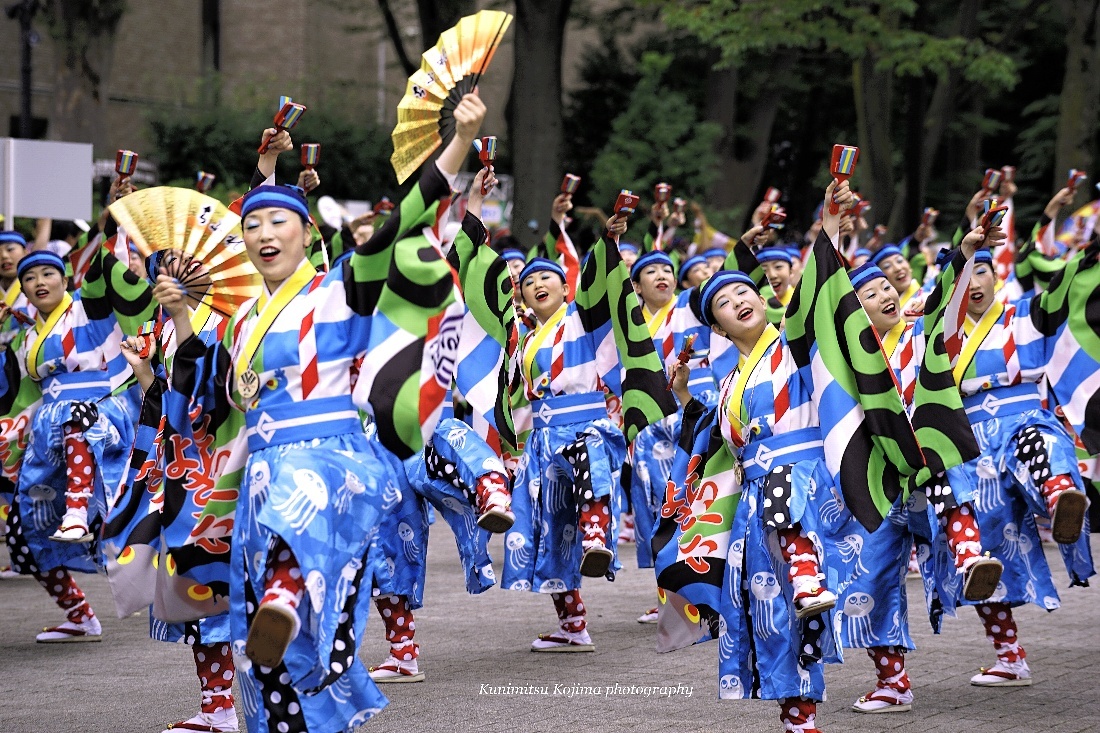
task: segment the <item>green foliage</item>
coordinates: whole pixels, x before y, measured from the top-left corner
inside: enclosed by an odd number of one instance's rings
[[[611,135],[611,122],[626,105],[630,97],[630,91],[638,81],[639,75],[615,42],[614,36],[608,33],[603,35],[599,43],[585,50],[579,71],[581,83],[569,96],[564,109],[563,121],[566,144],[564,162],[566,171],[579,175],[584,179],[576,200],[578,204],[609,205],[592,197],[590,178],[593,163]]]
[[[672,61],[671,55],[645,53],[640,62],[641,76],[625,107],[612,123],[610,138],[595,160],[591,175],[591,198],[598,206],[611,207],[620,188],[630,188],[646,197],[656,183],[662,181],[670,183],[678,196],[699,197],[716,177],[714,146],[721,133],[721,126],[700,120],[698,111],[680,91],[665,86],[663,79]]]
[[[875,59],[878,68],[891,70],[899,76],[943,75],[950,69],[961,69],[964,77],[997,88],[1010,88],[1016,81],[1015,65],[1007,55],[978,39],[949,35],[943,36],[915,28],[910,21],[919,8],[914,0],[849,0],[842,2],[827,0],[770,0],[751,2],[740,0],[649,0],[653,4],[662,8],[666,19],[671,26],[688,30],[703,41],[720,49],[725,63],[738,64],[755,52],[766,52],[778,48],[795,48],[836,53],[852,58],[861,58],[869,54]]]
[[[271,125],[271,115],[266,111],[245,112],[222,108],[210,108],[191,113],[176,111],[155,115],[150,121],[161,181],[181,180],[191,185],[198,170],[215,173],[218,186],[242,191],[247,188],[257,161],[257,149],[262,130]],[[316,194],[344,198],[375,200],[386,194],[394,199],[402,194],[389,161],[393,146],[388,131],[366,122],[352,122],[311,109],[291,133],[296,143],[315,142],[322,144],[320,164],[317,169],[322,183]],[[301,168],[296,150],[282,155],[276,173],[278,182],[295,183]]]

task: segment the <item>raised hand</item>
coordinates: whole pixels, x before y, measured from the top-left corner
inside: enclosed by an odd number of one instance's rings
[[[824,200],[825,204],[822,211],[822,229],[832,240],[839,235],[841,218],[846,216],[846,212],[852,206],[854,199],[847,180],[843,181],[838,185],[834,178],[826,188]],[[830,203],[835,203],[839,208],[837,214],[831,214],[830,209]]]
[[[481,220],[484,200],[488,194],[498,182],[493,170],[489,168],[482,168],[475,176],[472,184],[467,207],[467,211]],[[487,192],[483,195],[482,190]]]

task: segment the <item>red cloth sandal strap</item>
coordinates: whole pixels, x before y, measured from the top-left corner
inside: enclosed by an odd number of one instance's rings
[[[982,667],[980,670],[981,674],[986,675],[999,677],[1003,679],[1010,680],[1018,679],[1020,677],[1013,673],[1001,670],[997,670],[992,668],[986,668]]]
[[[53,632],[66,634],[72,636],[80,636],[87,635],[86,631],[82,629],[73,629],[61,627],[50,627],[46,628],[43,628],[43,632]]]

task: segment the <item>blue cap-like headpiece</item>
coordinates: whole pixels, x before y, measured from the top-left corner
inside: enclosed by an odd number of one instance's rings
[[[631,279],[636,281],[645,267],[657,264],[664,264],[674,269],[674,265],[670,257],[664,251],[654,250],[641,255],[631,267],[630,274]]]
[[[858,291],[863,286],[875,279],[886,277],[885,273],[873,262],[867,262],[855,268],[849,272],[849,277],[851,281],[853,289]]]
[[[700,299],[703,322],[709,326],[714,325],[711,309],[712,302],[717,292],[727,285],[735,283],[739,283],[747,285],[759,293],[756,283],[746,273],[735,270],[722,270],[711,276],[701,287]]]
[[[565,270],[557,263],[546,258],[536,257],[530,260],[521,272],[519,276],[519,282],[521,283],[530,275],[535,273],[544,271],[553,273],[559,276],[563,282],[567,281]]]
[[[241,213],[242,219],[257,210],[265,208],[280,208],[287,209],[299,214],[305,221],[309,221],[309,212],[307,202],[301,189],[296,186],[284,185],[264,185],[250,190],[243,198]]]
[[[46,250],[36,250],[23,257],[19,262],[17,268],[17,277],[21,279],[25,272],[31,268],[42,265],[51,266],[57,268],[64,276],[65,272],[65,264],[61,257],[54,253]]]

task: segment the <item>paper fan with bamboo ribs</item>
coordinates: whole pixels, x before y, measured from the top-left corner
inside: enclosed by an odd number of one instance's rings
[[[442,145],[449,142],[455,131],[453,111],[463,96],[472,91],[487,68],[514,16],[501,11],[483,10],[475,14],[462,18],[457,25],[442,33],[436,45],[422,54],[422,67],[409,78],[405,94],[398,106],[398,122],[392,133],[394,149],[391,161],[400,184],[406,180]]]
[[[157,187],[134,192],[110,205],[109,211],[144,257],[163,250],[160,271],[178,279],[195,305],[205,302],[213,311],[231,318],[241,304],[259,295],[262,281],[258,272],[248,257],[240,231],[240,217],[219,201],[194,190],[174,187]]]

